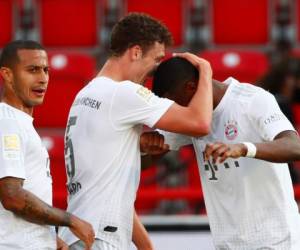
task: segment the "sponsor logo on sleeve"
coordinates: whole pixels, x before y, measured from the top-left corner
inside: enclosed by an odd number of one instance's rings
[[[278,121],[286,119],[284,118],[286,117],[282,114],[278,113],[275,113],[269,116],[264,120],[264,124],[267,125],[271,124]]]
[[[2,138],[2,151],[4,159],[9,160],[15,160],[20,158],[20,150],[21,148],[20,143],[20,139],[18,135],[16,134],[11,134],[7,135],[3,135]]]

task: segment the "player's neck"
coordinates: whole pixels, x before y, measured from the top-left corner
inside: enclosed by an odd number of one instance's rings
[[[225,93],[228,87],[228,85],[222,83],[216,80],[213,80],[213,108],[214,108],[219,104]]]
[[[5,103],[21,111],[26,113],[31,116],[33,115],[33,107],[28,107],[23,104],[19,99],[11,98],[8,96],[4,95],[1,100],[1,102]]]
[[[129,80],[127,75],[128,71],[127,73],[124,69],[129,68],[124,65],[123,61],[117,58],[109,58],[104,65],[100,71],[97,75],[99,77],[106,77],[118,82]]]

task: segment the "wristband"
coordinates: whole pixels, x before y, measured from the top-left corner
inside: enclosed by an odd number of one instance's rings
[[[245,157],[254,158],[255,158],[257,150],[256,146],[253,143],[249,142],[244,142],[241,144],[244,144],[247,148],[247,152]]]

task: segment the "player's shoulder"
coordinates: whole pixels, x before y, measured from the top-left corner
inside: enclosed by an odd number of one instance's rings
[[[237,100],[242,100],[240,101],[251,103],[253,100],[263,98],[269,98],[273,96],[270,92],[267,91],[260,87],[250,83],[240,82],[235,79],[230,79],[231,92],[231,96],[235,98]]]
[[[16,120],[17,118],[17,114],[14,108],[4,103],[0,103],[0,119],[3,120]]]
[[[118,84],[118,89],[123,92],[129,92],[127,93],[137,94],[143,96],[149,96],[153,94],[151,90],[146,87],[143,86],[143,85],[136,83],[127,80],[127,81],[120,82],[119,86]]]

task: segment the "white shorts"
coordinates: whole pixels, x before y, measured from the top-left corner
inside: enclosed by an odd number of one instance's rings
[[[105,241],[99,239],[95,239],[95,241],[91,249],[94,250],[121,250],[119,249]],[[85,249],[85,245],[82,241],[78,241],[69,246],[69,250],[83,250]]]

